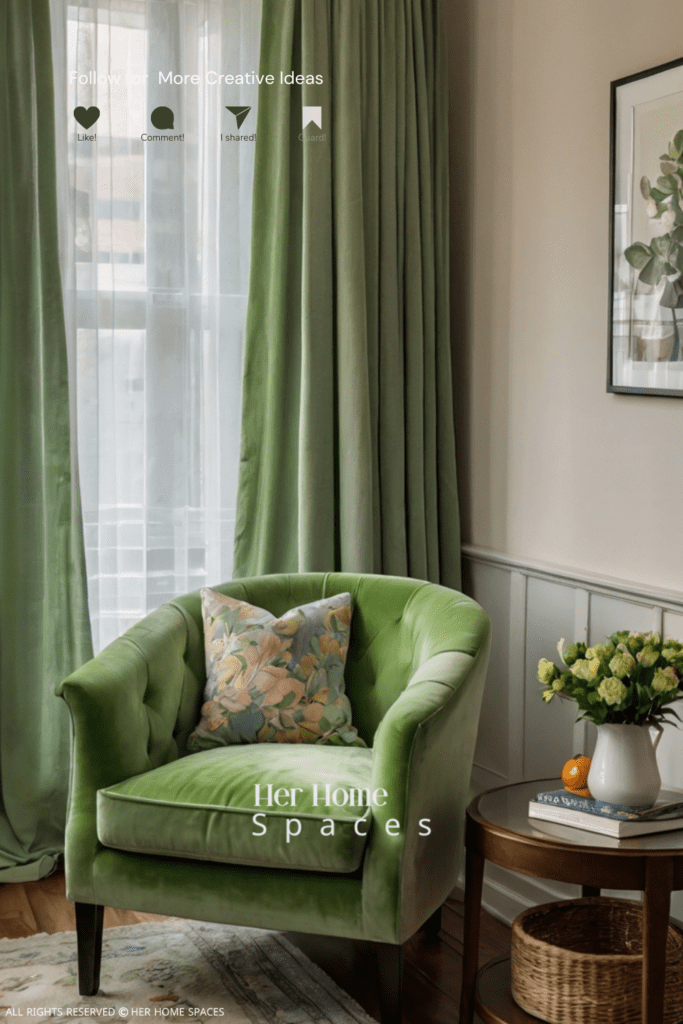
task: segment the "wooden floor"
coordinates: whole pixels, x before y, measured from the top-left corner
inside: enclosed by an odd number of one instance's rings
[[[462,893],[456,890],[444,906],[441,935],[438,941],[428,942],[420,932],[406,944],[404,976],[404,1024],[457,1024],[462,958],[463,914]],[[37,933],[75,930],[73,905],[66,899],[63,874],[56,874],[39,882],[0,885],[0,938],[17,938]],[[288,937],[360,1003],[375,1018],[379,1019],[372,944],[292,933],[287,933]],[[480,963],[510,951],[510,929],[483,911],[481,927]],[[154,915],[108,909],[105,913],[104,927],[161,919]]]
[[[457,889],[443,906],[441,938],[436,942],[428,942],[422,932],[418,932],[405,946],[403,997],[403,1024],[457,1024],[461,981],[463,939],[463,894]],[[369,1014],[379,1020],[379,1005],[376,988],[376,979],[371,943],[342,941],[323,937],[287,933],[288,937],[360,1003]],[[500,955],[510,955],[510,928],[482,910],[480,946],[480,964]]]

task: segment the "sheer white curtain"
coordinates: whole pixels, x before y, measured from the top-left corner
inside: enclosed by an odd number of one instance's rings
[[[69,334],[93,638],[96,652],[154,607],[184,592],[231,578],[240,421],[241,357],[248,279],[254,142],[222,141],[220,136],[255,133],[257,86],[207,83],[207,73],[234,75],[258,70],[261,0],[52,0],[58,107],[57,142],[62,172],[62,266]],[[144,142],[142,134],[161,134],[150,122],[151,111],[162,104],[174,111],[176,142]],[[99,107],[100,117],[87,131],[74,120],[73,109]],[[198,77],[200,83],[160,84],[159,73]],[[252,107],[239,131],[227,105]],[[77,138],[97,134],[93,143]]]

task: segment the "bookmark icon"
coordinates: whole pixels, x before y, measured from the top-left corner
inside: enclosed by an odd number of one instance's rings
[[[322,110],[321,106],[302,106],[302,128],[305,130],[312,121],[318,128],[322,130]]]

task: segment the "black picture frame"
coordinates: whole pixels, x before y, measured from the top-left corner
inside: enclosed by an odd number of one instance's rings
[[[607,392],[683,398],[683,57],[665,64],[612,81],[610,103],[609,282]],[[681,186],[663,194],[659,181],[670,176],[666,189],[681,181]],[[646,177],[650,192],[639,184]],[[662,162],[672,165],[665,175]]]

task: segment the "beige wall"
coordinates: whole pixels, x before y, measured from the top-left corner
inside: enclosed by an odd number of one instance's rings
[[[609,575],[654,586],[683,589],[683,400],[606,394],[608,271],[609,81],[683,56],[683,24],[680,0],[447,0],[451,85],[452,197],[452,296],[458,442],[463,540],[511,555]]]

